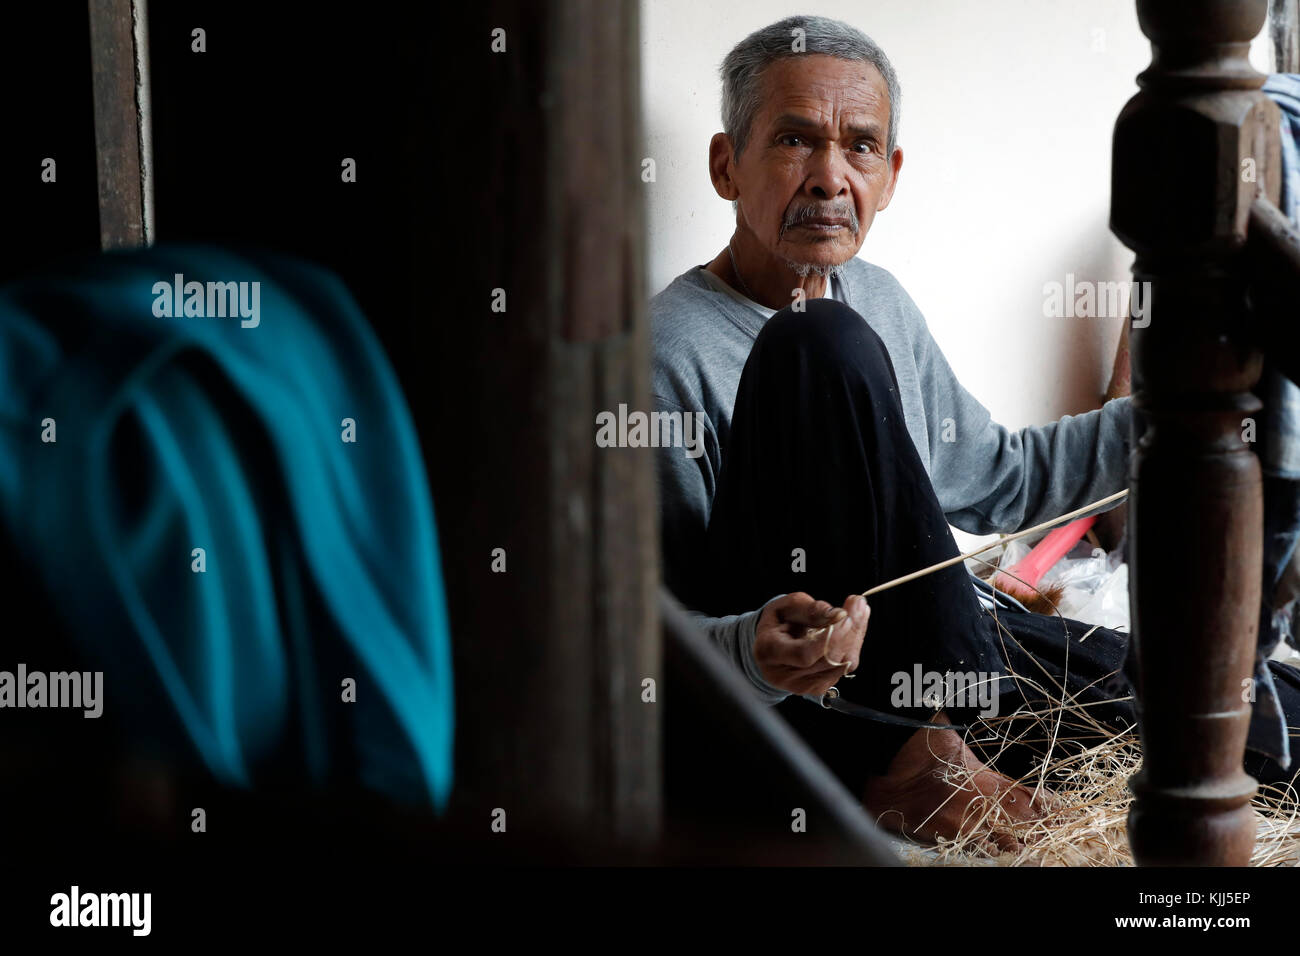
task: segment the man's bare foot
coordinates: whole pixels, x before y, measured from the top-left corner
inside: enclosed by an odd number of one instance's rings
[[[992,855],[1019,849],[1022,845],[1008,824],[1039,819],[1053,808],[1054,802],[1044,791],[1036,802],[1031,791],[988,768],[965,744],[958,733],[941,727],[951,723],[942,712],[934,718],[935,730],[918,730],[895,757],[884,776],[870,779],[864,795],[863,804],[883,828],[926,842],[953,839],[979,829],[980,845]],[[993,801],[1000,802],[1001,812],[987,813]],[[953,781],[945,778],[955,775],[960,779]]]

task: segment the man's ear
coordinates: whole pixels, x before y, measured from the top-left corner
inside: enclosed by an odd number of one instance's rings
[[[890,202],[894,193],[903,162],[903,150],[896,147],[890,159],[890,166],[889,181],[882,193],[877,205],[877,211],[884,210]]]
[[[739,198],[739,191],[731,176],[733,153],[730,139],[725,133],[719,132],[712,137],[709,148],[709,167],[711,179],[716,191],[721,198],[728,200],[735,200]]]

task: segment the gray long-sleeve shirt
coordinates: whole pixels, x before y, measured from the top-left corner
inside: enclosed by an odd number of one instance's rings
[[[1091,412],[1016,431],[1002,427],[958,381],[913,301],[889,271],[857,258],[848,261],[835,295],[864,317],[885,343],[897,376],[906,425],[950,524],[972,533],[1012,532],[1071,511],[1126,487],[1129,450],[1129,399],[1116,399]],[[652,388],[655,411],[702,414],[704,453],[692,457],[681,447],[661,447],[656,451],[665,583],[677,595],[696,593],[707,584],[705,536],[730,431],[734,403],[743,367],[756,337],[771,312],[750,301],[698,266],[680,275],[650,302],[653,359]],[[695,614],[697,622],[747,676],[765,701],[775,704],[788,695],[764,681],[752,655],[759,609],[721,619]]]

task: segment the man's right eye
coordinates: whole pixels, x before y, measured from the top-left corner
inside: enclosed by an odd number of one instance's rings
[[[779,138],[779,142],[783,145],[792,146],[800,145],[803,138],[796,134],[785,134]]]

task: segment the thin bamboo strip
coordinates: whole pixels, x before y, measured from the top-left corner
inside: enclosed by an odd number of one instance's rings
[[[965,561],[1014,540],[1051,528],[1079,517],[1095,509],[1120,500],[1128,495],[1128,488],[1061,516],[1009,535],[957,556],[888,581],[862,592],[861,596],[865,598]],[[807,638],[814,639],[828,632],[835,625],[827,625],[808,632]],[[829,662],[836,666],[841,666],[835,662]]]

